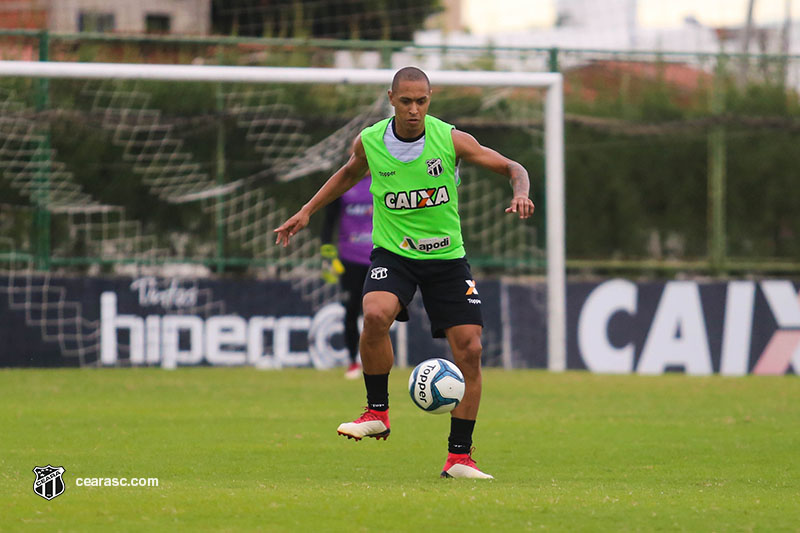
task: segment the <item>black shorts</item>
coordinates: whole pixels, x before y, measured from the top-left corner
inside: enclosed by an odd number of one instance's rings
[[[445,338],[445,330],[455,325],[474,324],[483,326],[480,297],[467,260],[463,258],[448,260],[418,260],[406,258],[381,248],[376,248],[372,251],[370,268],[364,286],[364,294],[374,291],[385,291],[395,294],[404,308],[395,319],[402,321],[408,321],[408,306],[412,300],[418,286],[421,290],[424,305],[431,323],[431,331],[434,338]]]

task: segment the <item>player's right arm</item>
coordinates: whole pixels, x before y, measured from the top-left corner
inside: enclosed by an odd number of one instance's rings
[[[276,235],[276,244],[288,245],[291,237],[307,225],[311,216],[326,205],[339,197],[365,177],[368,170],[367,160],[360,135],[353,142],[351,155],[347,162],[336,172],[332,175],[313,197],[295,214],[274,231]]]

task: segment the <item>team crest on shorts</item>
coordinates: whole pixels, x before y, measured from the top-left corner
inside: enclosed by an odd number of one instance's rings
[[[433,177],[437,177],[442,174],[443,170],[442,160],[439,158],[432,159],[426,160],[427,168],[427,173]]]
[[[379,280],[387,278],[388,274],[388,269],[385,267],[373,267],[370,273],[370,277],[375,280]]]
[[[55,467],[49,465],[42,467],[34,467],[33,472],[37,475],[33,485],[33,491],[38,495],[50,501],[64,492],[65,486],[62,476],[65,471],[64,467]]]

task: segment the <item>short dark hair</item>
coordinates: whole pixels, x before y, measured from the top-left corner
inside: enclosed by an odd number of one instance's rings
[[[430,82],[426,74],[420,69],[416,67],[410,66],[399,69],[394,76],[391,87],[392,91],[396,91],[398,86],[401,81],[425,81],[430,91]]]

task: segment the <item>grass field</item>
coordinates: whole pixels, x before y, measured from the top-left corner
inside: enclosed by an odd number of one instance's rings
[[[800,378],[761,378],[601,376],[579,373],[486,370],[483,401],[475,436],[475,460],[495,481],[439,479],[438,475],[445,458],[449,416],[427,415],[413,406],[406,393],[407,371],[395,370],[390,383],[392,432],[388,441],[349,441],[336,435],[337,424],[357,416],[364,402],[363,383],[344,381],[340,371],[288,370],[275,373],[248,369],[193,368],[169,372],[158,369],[58,370],[0,370],[0,531],[417,531],[800,531]],[[34,467],[49,464],[65,467],[66,492],[49,502],[33,493]],[[158,477],[159,487],[77,487],[77,477]]]

